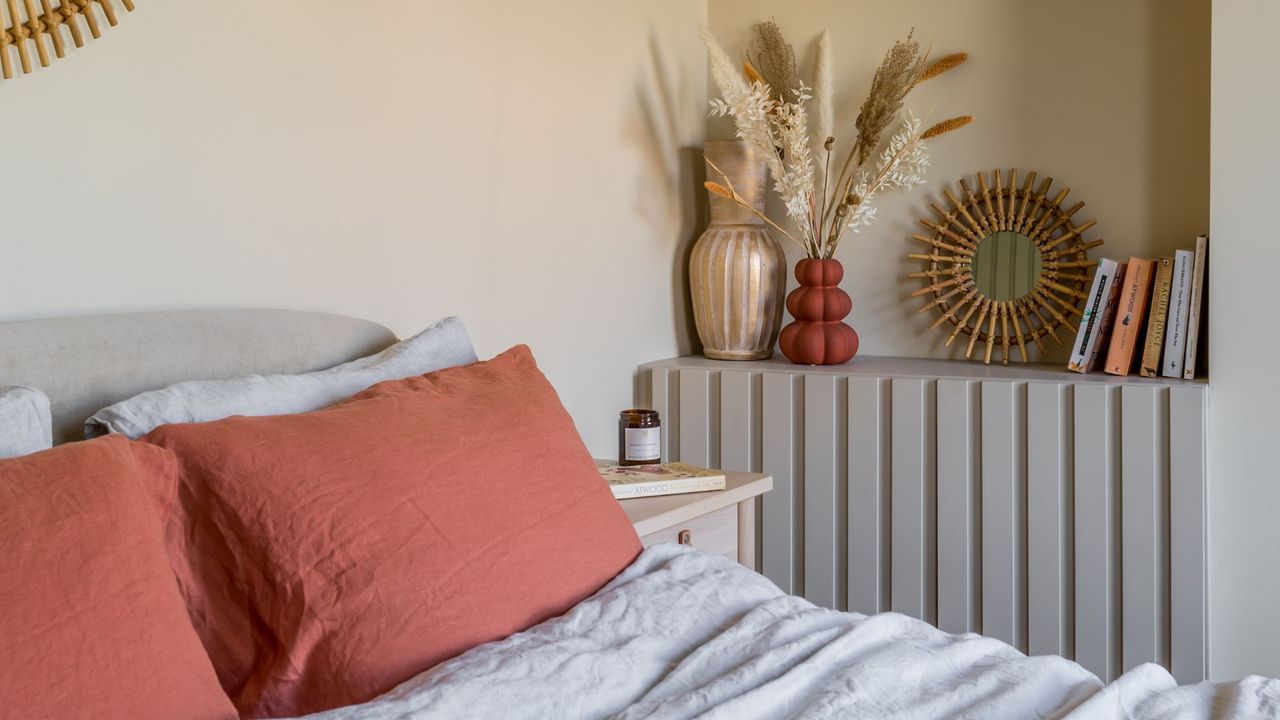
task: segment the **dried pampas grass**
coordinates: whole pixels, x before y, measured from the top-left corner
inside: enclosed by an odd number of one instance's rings
[[[777,22],[772,19],[754,25],[754,39],[748,53],[748,60],[761,74],[778,102],[797,102],[799,99],[801,83],[797,69],[794,49],[792,45],[786,41]]]
[[[736,69],[736,64],[723,49],[705,25],[700,27],[699,32],[708,53],[713,78],[724,95],[732,95],[736,97],[747,94],[748,90],[747,84]],[[726,102],[734,102],[730,97],[725,97]]]
[[[911,31],[906,39],[894,43],[883,59],[873,78],[870,91],[855,122],[855,126],[858,132],[856,166],[862,166],[879,145],[884,131],[893,121],[902,107],[905,97],[924,72],[926,59],[921,53],[920,45]]]
[[[831,39],[828,31],[824,30],[817,42],[813,78],[813,112],[815,123],[812,141],[815,150],[825,146],[828,139],[834,135],[834,121],[833,80]]]

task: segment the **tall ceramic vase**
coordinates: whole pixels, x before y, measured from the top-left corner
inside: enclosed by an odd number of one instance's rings
[[[782,247],[759,218],[729,199],[709,193],[711,223],[694,244],[689,264],[690,285],[695,322],[705,357],[723,360],[752,360],[770,358],[778,338],[782,319],[786,261]],[[767,168],[752,146],[742,140],[713,140],[703,145],[706,156],[727,174],[737,192],[763,213],[767,178]],[[711,172],[711,180],[721,180]]]
[[[797,263],[794,274],[800,285],[788,295],[786,305],[795,320],[781,331],[780,346],[785,356],[794,363],[810,365],[832,365],[846,363],[856,354],[859,342],[856,332],[843,321],[852,309],[851,297],[837,286],[843,277],[843,268],[839,261],[832,259],[804,259]]]

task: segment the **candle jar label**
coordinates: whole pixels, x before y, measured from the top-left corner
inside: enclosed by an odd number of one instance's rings
[[[661,442],[660,428],[656,427],[648,428],[625,428],[624,460],[630,462],[651,462],[656,463],[660,461],[660,446]]]

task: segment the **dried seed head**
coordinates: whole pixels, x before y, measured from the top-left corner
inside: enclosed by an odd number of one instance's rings
[[[921,74],[916,84],[920,83],[949,71],[953,69],[967,60],[969,54],[962,52],[947,55],[931,63]]]
[[[729,199],[733,199],[733,193],[722,185],[711,181],[706,181],[704,184],[705,188],[712,193]]]
[[[973,122],[974,118],[966,115],[952,118],[936,123],[925,131],[921,136],[922,140],[930,139],[963,127]]]
[[[835,137],[830,136],[825,139],[824,145],[824,149],[829,152],[832,150],[835,141]]]

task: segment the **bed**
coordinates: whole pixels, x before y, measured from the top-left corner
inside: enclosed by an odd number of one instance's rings
[[[505,637],[476,646],[432,667],[419,667],[411,678],[372,700],[308,715],[312,720],[390,720],[394,718],[682,718],[1004,717],[1137,718],[1280,717],[1280,682],[1261,678],[1179,687],[1162,667],[1137,666],[1108,686],[1070,660],[1052,656],[1026,657],[1005,643],[974,635],[948,635],[916,619],[890,613],[870,617],[824,609],[783,593],[765,578],[730,561],[673,544],[646,549],[617,576],[566,612]],[[315,370],[367,355],[393,345],[396,336],[376,323],[322,314],[269,310],[201,310],[0,323],[0,381],[41,387],[50,397],[56,438],[61,443],[81,438],[84,419],[97,409],[144,391],[182,380]]]

